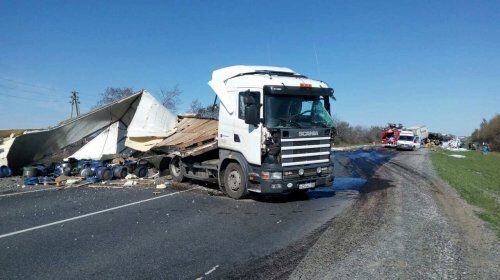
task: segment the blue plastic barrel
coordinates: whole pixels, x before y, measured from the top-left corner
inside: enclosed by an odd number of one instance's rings
[[[106,180],[104,181],[111,180],[113,176],[113,174],[110,168],[106,167],[100,167],[96,169],[96,175],[97,179],[102,180]]]
[[[148,172],[148,168],[145,166],[138,166],[135,170],[135,172],[134,172],[136,176],[140,178],[145,177],[147,176]]]
[[[112,167],[112,171],[114,179],[115,178],[120,178],[118,179],[124,178],[127,176],[128,172],[128,168],[124,166],[116,165]]]
[[[4,165],[3,165],[1,166],[0,167],[0,177],[10,177],[12,175],[12,171],[11,170],[8,166]]]

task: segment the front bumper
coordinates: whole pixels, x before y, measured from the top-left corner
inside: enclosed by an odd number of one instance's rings
[[[313,189],[317,187],[328,186],[332,184],[335,177],[333,171],[333,164],[326,165],[318,165],[303,167],[301,168],[297,167],[293,169],[282,169],[266,168],[264,165],[261,170],[273,172],[295,171],[302,169],[307,170],[315,169],[318,167],[329,167],[329,171],[321,174],[313,174],[305,172],[303,176],[285,176],[280,180],[268,179],[270,180],[262,180],[259,176],[255,176],[260,173],[260,168],[254,168],[254,171],[259,171],[259,172],[254,172],[253,180],[249,180],[249,186],[248,190],[254,192],[265,194],[279,194],[295,192],[302,190]]]
[[[406,144],[398,144],[397,147],[397,149],[402,150],[412,150],[414,149],[414,145]]]

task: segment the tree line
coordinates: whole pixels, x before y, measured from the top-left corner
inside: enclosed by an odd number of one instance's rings
[[[498,114],[488,121],[484,117],[479,127],[480,128],[475,129],[471,136],[471,141],[482,144],[483,142],[488,144],[492,150],[499,151],[500,149],[500,114]]]
[[[336,145],[342,145],[363,144],[380,143],[381,133],[384,127],[377,126],[373,126],[367,127],[358,125],[354,126],[350,125],[347,121],[343,121],[335,118],[336,128],[336,136],[334,141]]]

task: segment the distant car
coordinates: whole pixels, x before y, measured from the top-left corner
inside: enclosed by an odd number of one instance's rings
[[[419,137],[413,135],[413,132],[409,132],[403,131],[400,135],[397,144],[397,149],[400,150],[416,150],[422,147],[422,143]]]

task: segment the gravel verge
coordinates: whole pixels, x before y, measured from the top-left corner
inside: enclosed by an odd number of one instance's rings
[[[473,213],[473,209],[466,204],[454,193],[452,188],[437,178],[431,167],[427,151],[421,150],[416,152],[400,153],[376,171],[358,200],[342,217],[334,221],[309,250],[306,255],[290,275],[290,279],[487,279],[500,279],[499,243],[494,234]]]

